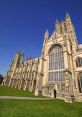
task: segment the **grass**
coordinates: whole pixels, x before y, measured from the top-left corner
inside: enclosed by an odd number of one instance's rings
[[[49,100],[44,101],[40,100],[42,101],[24,100],[2,100],[1,98],[0,103],[0,117],[82,117],[82,103],[72,103],[74,104],[65,103],[64,101],[60,100],[51,100],[47,101]]]
[[[75,103],[69,104],[71,103],[65,103],[65,102],[61,100],[56,100],[58,99],[54,100],[16,100],[4,99],[0,99],[0,117],[82,117],[82,103]],[[0,87],[0,95],[21,96],[35,97],[34,96],[34,94],[30,92],[16,89],[7,87]]]
[[[0,96],[19,96],[32,97],[36,97],[33,92],[26,91],[13,88],[2,86],[0,86]]]

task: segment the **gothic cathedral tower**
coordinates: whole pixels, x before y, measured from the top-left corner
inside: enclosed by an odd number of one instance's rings
[[[75,100],[74,85],[74,78],[75,76],[74,71],[73,54],[75,54],[78,47],[77,39],[76,36],[73,24],[72,24],[70,16],[67,13],[65,20],[61,22],[60,22],[57,20],[56,19],[55,30],[51,36],[49,37],[48,31],[45,33],[43,45],[42,52],[42,69],[42,73],[43,75],[41,79],[42,79],[42,91],[43,95],[49,96],[50,94],[50,97],[56,97],[64,100],[70,102],[73,100]]]
[[[9,70],[7,73],[6,85],[10,86],[9,85],[11,80],[12,79],[16,69],[21,63],[22,65],[23,53],[21,53],[20,49],[18,52],[17,50],[16,56],[15,54],[14,60],[13,60]]]

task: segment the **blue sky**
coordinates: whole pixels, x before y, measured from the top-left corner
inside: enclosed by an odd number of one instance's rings
[[[50,34],[54,31],[55,24],[55,20],[57,19],[60,21],[64,19],[67,11],[69,13],[72,19],[73,24],[74,24],[77,36],[79,43],[82,43],[82,0],[0,0],[0,73],[4,75],[5,75],[7,70],[8,70],[13,58],[15,55],[16,51],[20,49],[24,52],[25,56],[29,55],[33,57],[36,57],[40,56],[43,40],[44,34],[47,28],[49,30]]]

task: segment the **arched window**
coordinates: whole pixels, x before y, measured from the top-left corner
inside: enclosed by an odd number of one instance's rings
[[[79,76],[78,80],[79,92],[80,93],[82,93],[82,72]]]
[[[82,67],[82,58],[78,57],[76,60],[76,67]]]
[[[64,61],[63,48],[59,45],[55,45],[50,49],[49,54],[49,75],[48,80],[51,81],[63,81],[64,79],[64,71],[63,73],[64,67]]]

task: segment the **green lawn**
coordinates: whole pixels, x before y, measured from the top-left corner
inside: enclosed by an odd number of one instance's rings
[[[35,97],[35,96],[33,92],[26,91],[17,89],[8,87],[0,86],[0,96],[24,96],[31,97]]]
[[[55,99],[56,100],[43,100],[45,101],[41,100],[16,100],[4,99],[0,99],[0,117],[82,117],[82,103],[75,103],[69,104],[71,103],[65,103],[64,101]],[[34,97],[33,93],[26,91],[16,89],[12,88],[4,87],[0,87],[0,95],[6,95],[23,96]]]
[[[1,98],[0,103],[0,117],[82,117],[82,103],[72,103],[74,104],[65,103],[64,101],[60,100],[51,100],[47,101],[49,100],[43,101],[37,101],[33,100],[35,101],[29,100],[2,100]]]

